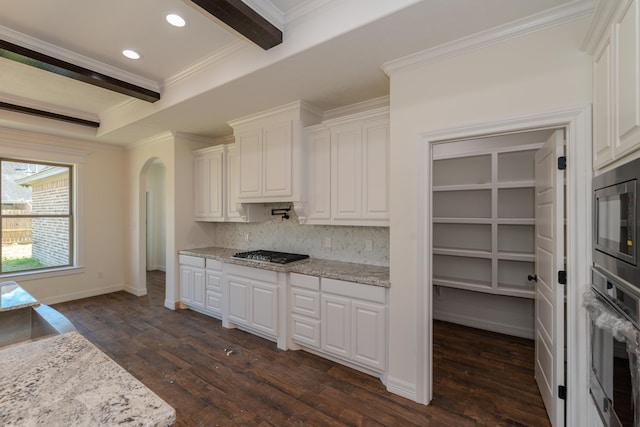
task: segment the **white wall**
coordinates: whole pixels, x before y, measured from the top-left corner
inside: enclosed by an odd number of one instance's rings
[[[391,205],[390,266],[391,271],[389,369],[388,385],[407,394],[415,391],[417,368],[417,296],[418,271],[423,261],[417,259],[418,205],[418,138],[421,133],[519,116],[591,103],[591,58],[579,49],[589,21],[584,19],[454,57],[408,69],[398,69],[391,74]]]
[[[78,225],[81,229],[78,236],[82,240],[77,248],[82,269],[77,270],[72,274],[29,276],[10,278],[19,283],[36,298],[47,304],[82,298],[124,289],[125,283],[125,242],[127,206],[125,168],[125,152],[122,148],[43,134],[0,128],[0,156],[27,158],[19,152],[27,153],[29,159],[47,161],[62,161],[66,149],[87,153],[82,166],[84,178],[76,184],[83,190],[78,196]]]
[[[154,161],[159,160],[165,166],[165,210],[166,232],[165,236],[166,252],[166,287],[165,306],[174,309],[179,297],[179,278],[177,250],[201,246],[207,246],[210,242],[208,235],[194,220],[192,151],[207,146],[207,141],[167,132],[132,145],[129,149],[127,157],[128,162],[129,218],[127,249],[127,278],[129,286],[126,290],[137,295],[144,295],[146,291],[146,257],[145,202],[146,179],[148,170]]]

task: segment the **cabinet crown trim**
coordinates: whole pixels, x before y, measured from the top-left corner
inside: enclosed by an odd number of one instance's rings
[[[233,128],[253,123],[258,120],[266,119],[270,119],[278,115],[288,115],[288,120],[300,120],[305,121],[305,115],[310,115],[317,118],[316,123],[319,121],[322,116],[322,112],[310,104],[304,101],[299,100],[293,102],[239,118],[234,120],[228,121],[227,124]]]

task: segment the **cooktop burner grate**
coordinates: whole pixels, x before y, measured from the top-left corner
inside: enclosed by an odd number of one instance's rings
[[[255,250],[251,251],[239,252],[234,254],[232,258],[256,261],[257,262],[262,262],[284,264],[309,258],[309,255],[288,253],[264,250]]]

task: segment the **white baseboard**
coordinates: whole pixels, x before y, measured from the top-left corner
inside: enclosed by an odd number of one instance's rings
[[[147,268],[147,271],[157,271],[155,270],[161,271],[166,273],[166,267],[162,265],[154,265]]]
[[[412,383],[392,377],[388,375],[386,377],[386,385],[387,391],[401,396],[411,400],[417,403],[417,391],[416,384]]]
[[[97,288],[64,294],[51,297],[45,298],[39,300],[42,304],[50,305],[63,302],[81,299],[115,292],[124,290],[124,284],[107,287],[101,288]]]
[[[175,301],[170,301],[172,300],[165,299],[164,303],[164,307],[169,309],[172,310],[176,310],[176,305],[177,305]]]
[[[139,297],[142,296],[147,295],[147,290],[146,288],[142,289],[134,288],[129,286],[125,286],[123,289],[124,291]]]
[[[460,315],[452,313],[445,312],[433,311],[433,317],[434,319],[476,328],[504,334],[529,339],[534,339],[535,335],[534,330],[527,328],[516,327],[512,325],[489,321],[485,319]]]

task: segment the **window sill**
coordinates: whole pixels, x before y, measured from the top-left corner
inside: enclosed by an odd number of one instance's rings
[[[68,267],[45,270],[18,272],[5,273],[0,275],[0,281],[14,280],[26,281],[45,279],[53,277],[66,276],[80,274],[84,274],[85,270],[85,267],[72,266],[74,267]]]

